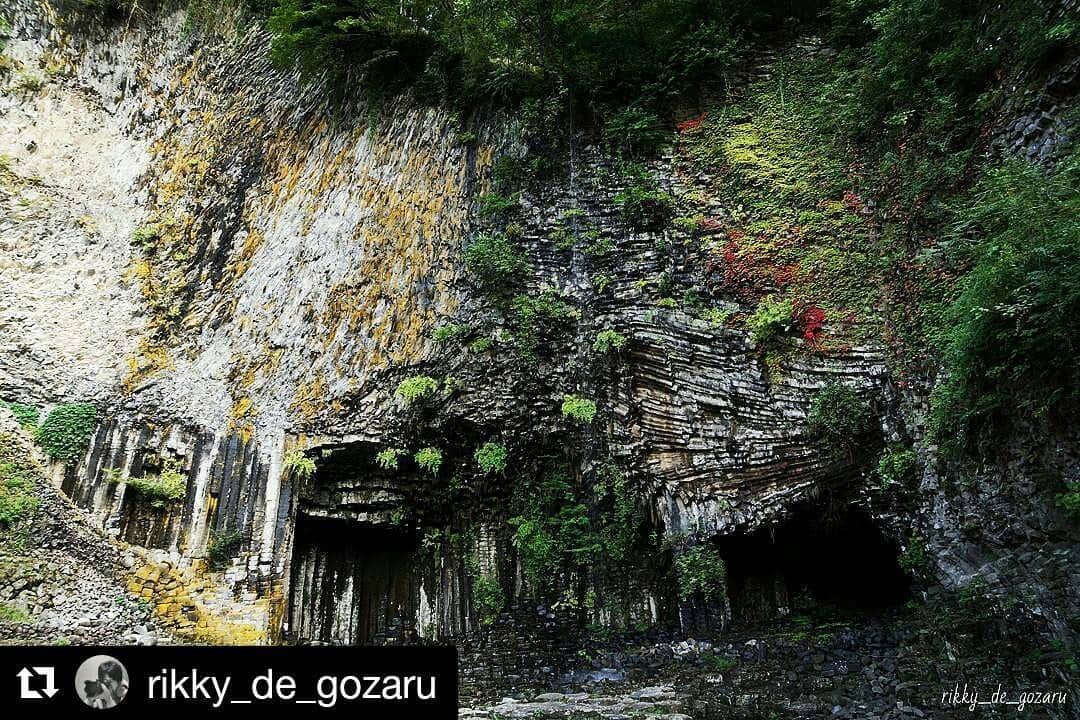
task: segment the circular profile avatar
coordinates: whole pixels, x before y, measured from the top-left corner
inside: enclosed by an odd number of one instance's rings
[[[85,704],[92,708],[101,709],[114,707],[123,701],[128,691],[129,683],[129,675],[124,665],[109,655],[97,655],[86,660],[79,666],[75,678],[76,692]]]

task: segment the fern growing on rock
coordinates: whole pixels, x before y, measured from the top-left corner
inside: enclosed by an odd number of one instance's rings
[[[408,404],[412,404],[422,399],[427,398],[435,394],[438,390],[440,386],[439,382],[430,376],[422,375],[415,375],[407,378],[400,382],[396,390],[396,395],[404,400]]]
[[[562,415],[567,418],[574,421],[585,424],[591,424],[595,418],[597,411],[597,406],[595,402],[591,400],[578,395],[565,395],[561,408]]]

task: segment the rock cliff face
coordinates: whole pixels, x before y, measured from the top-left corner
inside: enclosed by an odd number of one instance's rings
[[[1035,590],[1055,627],[1064,633],[1077,608],[1073,536],[1058,534],[1056,511],[1030,475],[1049,463],[1075,475],[1075,437],[1049,441],[1043,460],[986,471],[958,498],[943,490],[949,480],[927,467],[905,496],[881,489],[869,463],[883,444],[919,437],[922,398],[894,388],[880,343],[854,325],[829,344],[793,338],[786,353],[767,357],[740,322],[774,286],[763,280],[749,295],[716,278],[725,249],[714,228],[741,213],[708,173],[692,167],[693,140],[682,141],[648,168],[686,222],[645,230],[618,211],[630,177],[567,123],[570,158],[548,183],[525,189],[510,221],[484,210],[496,161],[523,151],[516,122],[494,110],[478,113],[465,133],[459,119],[400,97],[377,104],[344,105],[268,66],[265,36],[239,28],[195,41],[177,11],[120,23],[56,11],[46,2],[14,0],[14,28],[7,54],[41,83],[9,82],[0,104],[4,259],[0,267],[0,396],[41,403],[88,398],[104,410],[88,451],[73,467],[54,469],[54,481],[104,529],[209,583],[201,604],[254,630],[238,637],[360,643],[402,635],[465,636],[481,627],[480,578],[495,577],[508,597],[526,597],[523,565],[509,525],[514,473],[539,473],[547,458],[560,456],[578,478],[612,465],[633,489],[658,539],[623,585],[629,621],[668,628],[784,615],[816,566],[811,552],[800,569],[772,557],[773,535],[793,537],[824,515],[840,517],[841,536],[874,581],[896,582],[888,603],[902,603],[909,588],[893,576],[898,550],[928,554],[928,574],[957,587],[991,567],[1005,584],[1025,563],[1021,549],[1050,537],[1061,554],[1036,560],[1037,574],[1055,578]],[[526,329],[522,312],[489,299],[465,261],[471,238],[496,231],[513,237],[530,267],[517,290],[558,305]],[[729,596],[708,607],[677,592],[670,547],[684,537],[717,538],[728,562]],[[838,453],[807,427],[815,394],[836,384],[852,389],[875,410],[871,431],[859,447]],[[181,500],[153,507],[124,481],[161,470],[175,462],[187,485]],[[1021,507],[1033,535],[1007,538],[982,522],[988,512],[973,488],[985,489],[1003,515]],[[375,454],[393,448],[441,448],[442,469],[432,474],[402,458],[401,469],[381,466]],[[515,472],[488,476],[475,468],[473,451],[492,437],[507,445]],[[597,401],[597,420],[582,427],[559,412],[569,393]],[[394,392],[402,379],[432,375],[439,389],[412,406]],[[611,353],[593,349],[598,333],[614,328],[627,341]],[[604,603],[578,610],[577,619],[615,623]],[[614,592],[610,577],[584,581],[596,596]],[[463,327],[459,338],[436,342],[438,328]],[[705,314],[690,295],[716,302],[723,312]],[[832,538],[807,546],[822,552],[844,552]],[[313,474],[297,469],[300,456],[315,461]],[[867,233],[865,217],[854,211],[848,221]],[[837,599],[863,602],[860,593],[837,591]],[[181,636],[194,625],[171,618]],[[543,608],[542,623],[560,610]]]

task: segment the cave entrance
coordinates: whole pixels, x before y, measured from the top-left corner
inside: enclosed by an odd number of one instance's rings
[[[781,524],[746,535],[721,538],[718,542],[720,552],[726,563],[733,622],[748,623],[772,619],[792,610],[800,600],[809,599],[812,603],[847,610],[879,610],[902,604],[910,597],[910,580],[899,567],[897,546],[886,539],[868,515],[858,508],[841,508],[808,505],[799,507]]]
[[[400,623],[399,619],[415,617],[414,599],[416,595],[412,570],[415,542],[411,535],[390,527],[372,526],[346,520],[315,517],[300,513],[296,525],[290,587],[288,638],[299,643],[317,642],[350,645],[368,644],[385,636],[396,634],[408,635],[412,629],[410,622]]]

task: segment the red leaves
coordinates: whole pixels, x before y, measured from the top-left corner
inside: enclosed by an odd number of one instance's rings
[[[698,116],[681,122],[677,123],[677,128],[680,133],[684,133],[699,129],[706,117],[706,113],[703,113]]]
[[[816,347],[823,331],[823,326],[825,319],[825,313],[823,309],[813,304],[800,301],[795,302],[795,319],[805,339]]]
[[[858,213],[864,212],[866,208],[866,203],[858,194],[852,191],[846,191],[843,196],[843,203],[847,209],[853,212]]]
[[[799,263],[777,264],[774,252],[757,243],[740,230],[729,230],[727,234],[728,241],[719,255],[714,255],[707,261],[706,270],[707,280],[711,287],[747,302],[754,302],[770,292],[788,287],[796,281],[801,271]]]
[[[707,232],[716,232],[723,229],[723,224],[717,219],[709,217],[701,217],[698,221],[698,226],[700,230]]]

